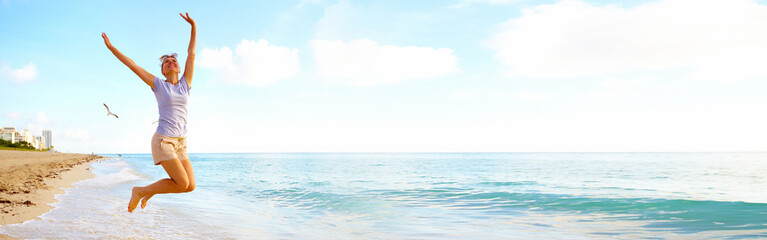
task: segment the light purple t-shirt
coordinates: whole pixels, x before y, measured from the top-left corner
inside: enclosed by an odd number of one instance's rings
[[[182,76],[177,84],[173,84],[157,77],[154,78],[154,93],[158,104],[159,114],[159,122],[156,132],[158,134],[173,137],[183,137],[186,133],[186,127],[187,123],[186,119],[187,113],[187,108],[190,88],[184,76]]]

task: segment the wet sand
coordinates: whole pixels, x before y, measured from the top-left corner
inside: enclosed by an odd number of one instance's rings
[[[56,201],[53,195],[65,193],[63,188],[73,187],[72,184],[81,180],[93,177],[89,170],[90,162],[103,158],[101,156],[84,154],[59,153],[0,150],[0,225],[13,224],[35,219],[53,208],[48,205]],[[0,240],[13,238],[0,234]]]

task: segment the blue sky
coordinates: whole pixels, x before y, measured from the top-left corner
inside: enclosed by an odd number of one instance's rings
[[[767,52],[767,7],[763,1],[702,1],[682,0],[626,1],[616,4],[606,1],[457,0],[453,1],[229,1],[225,2],[147,1],[114,2],[106,1],[28,1],[4,0],[0,6],[0,124],[39,133],[42,129],[53,129],[55,147],[64,152],[135,153],[150,152],[149,141],[156,127],[157,107],[151,90],[109,52],[99,34],[106,32],[114,46],[152,74],[160,76],[158,56],[171,52],[179,53],[181,62],[185,60],[190,27],[177,13],[188,12],[198,25],[195,74],[188,119],[189,152],[499,151],[767,151],[767,93],[767,71],[763,71]],[[102,104],[106,102],[121,119],[108,118]]]

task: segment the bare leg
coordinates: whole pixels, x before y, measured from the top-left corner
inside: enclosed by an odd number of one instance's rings
[[[185,170],[187,174],[187,176],[189,180],[189,184],[185,192],[189,192],[193,191],[196,186],[193,170],[191,163],[189,159],[185,159],[180,161]],[[143,210],[146,206],[148,200],[152,198],[155,194],[149,194],[144,196],[141,200],[141,207]]]
[[[169,160],[160,163],[171,178],[162,179],[145,187],[133,187],[132,194],[127,211],[131,212],[136,208],[139,202],[144,196],[167,193],[178,193],[186,191],[190,182],[185,169],[178,159]]]
[[[196,182],[194,176],[194,172],[191,163],[189,159],[183,159],[185,160],[181,160],[181,162],[187,174],[188,180],[189,180],[189,184],[186,190],[186,192],[190,192],[194,190],[196,186]]]

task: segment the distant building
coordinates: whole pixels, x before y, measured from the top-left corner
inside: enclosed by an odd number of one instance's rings
[[[30,133],[28,129],[25,129],[23,133],[22,132],[23,140],[24,141],[25,141],[35,148],[38,149],[40,149],[40,145],[36,138]]]
[[[28,129],[25,129],[24,131],[17,135],[17,140],[15,141],[19,142],[23,141],[28,143],[33,147],[37,149],[38,149],[38,145],[36,139],[30,133]]]
[[[27,128],[22,132],[18,132],[15,127],[4,127],[0,129],[0,139],[13,143],[17,143],[23,141],[29,143],[33,147],[38,150],[43,149],[50,148],[52,135],[50,130],[43,130],[43,136],[33,136]]]
[[[17,139],[18,132],[16,131],[15,127],[2,127],[4,128],[0,129],[0,138],[1,138],[6,141],[10,141],[12,143],[16,143]]]
[[[42,136],[38,136],[34,137],[36,138],[38,142],[40,147],[38,148],[40,149],[44,149],[46,145],[45,138]]]
[[[52,144],[52,131],[50,130],[43,130],[42,135],[42,136],[44,139],[44,143],[45,149],[50,149]]]

